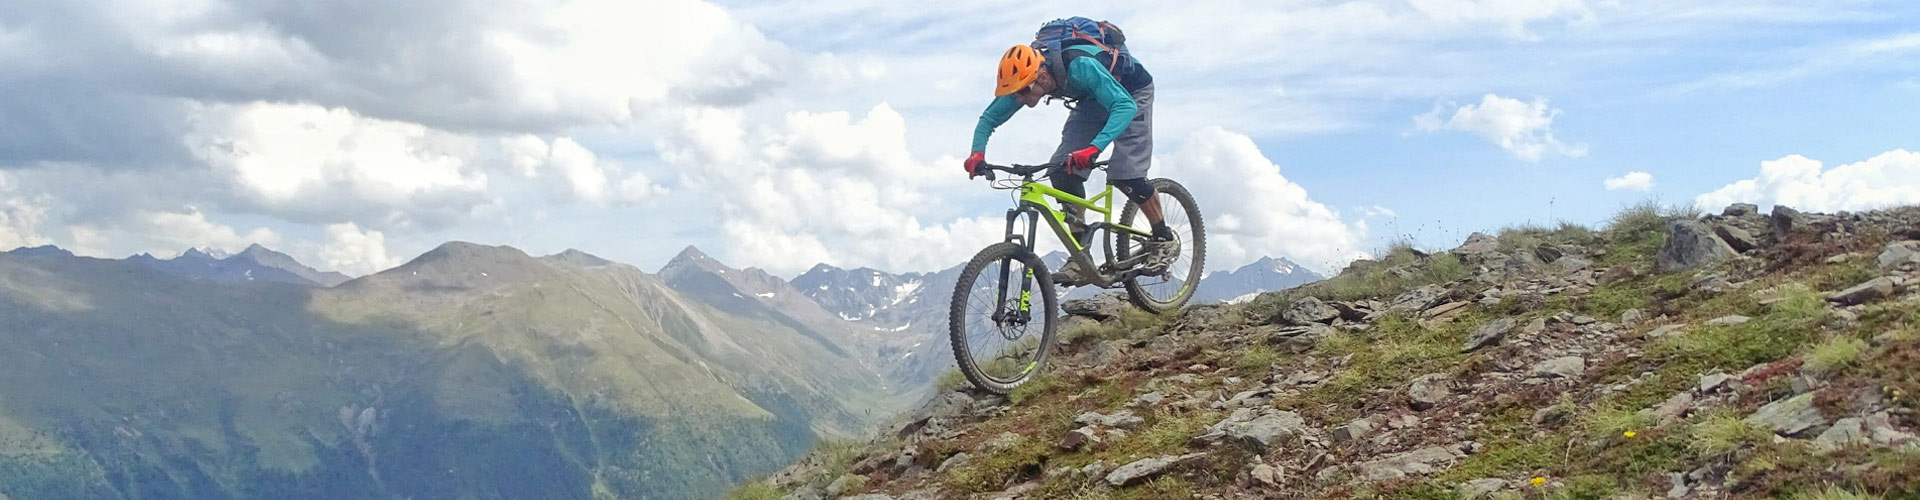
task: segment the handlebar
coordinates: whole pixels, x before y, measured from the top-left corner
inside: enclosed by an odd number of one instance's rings
[[[978,168],[989,181],[995,180],[993,172],[998,171],[1005,172],[1014,176],[1027,177],[1043,171],[1048,171],[1064,167],[1064,162],[1058,162],[1034,165],[998,165],[982,162]],[[1110,161],[1097,161],[1093,163],[1093,168],[1105,168]]]

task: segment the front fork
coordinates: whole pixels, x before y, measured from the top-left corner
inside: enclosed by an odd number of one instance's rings
[[[1007,311],[1005,307],[1009,304],[1010,258],[1002,261],[998,285],[995,311],[992,316],[996,321],[1024,323],[1031,320],[1031,297],[1035,274],[1031,267],[1024,267],[1024,275],[1020,282],[1018,293],[1019,300],[1014,306],[1014,311]],[[1035,250],[1034,234],[1037,230],[1037,215],[1031,209],[1017,208],[1008,210],[1006,217],[1005,241],[1021,246],[1031,253]],[[1027,214],[1025,228],[1018,227],[1022,214]]]

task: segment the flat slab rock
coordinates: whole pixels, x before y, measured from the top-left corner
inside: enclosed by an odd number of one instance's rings
[[[1175,456],[1162,456],[1138,460],[1121,466],[1106,476],[1105,481],[1110,485],[1116,487],[1128,486],[1157,475],[1169,468],[1190,459],[1205,455],[1200,453]]]
[[[1767,404],[1745,419],[1747,423],[1760,426],[1783,436],[1792,437],[1811,437],[1825,430],[1829,423],[1814,404],[1814,394],[1808,393]]]
[[[1577,380],[1584,376],[1586,368],[1586,363],[1584,359],[1576,356],[1568,356],[1543,361],[1533,367],[1530,371],[1530,376],[1543,378],[1556,377]]]
[[[1332,481],[1344,473],[1352,473],[1360,480],[1368,482],[1378,482],[1398,480],[1416,476],[1422,476],[1444,471],[1460,459],[1468,455],[1474,446],[1471,442],[1453,445],[1428,447],[1392,455],[1381,459],[1325,469],[1316,475],[1323,482]]]

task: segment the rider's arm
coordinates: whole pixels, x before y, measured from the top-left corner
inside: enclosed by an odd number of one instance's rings
[[[1091,145],[1103,151],[1120,135],[1138,112],[1138,107],[1130,93],[1117,81],[1107,69],[1093,57],[1080,57],[1071,62],[1068,73],[1075,83],[1088,90],[1094,101],[1108,111],[1108,118],[1104,126],[1092,141]]]
[[[989,138],[997,127],[1009,120],[1021,107],[1017,99],[1011,94],[995,98],[988,106],[981,116],[976,126],[971,151],[984,151]]]

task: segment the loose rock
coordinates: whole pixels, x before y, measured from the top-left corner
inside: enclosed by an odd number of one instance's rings
[[[1895,281],[1889,277],[1880,277],[1833,294],[1828,300],[1843,305],[1855,305],[1875,301],[1893,295],[1895,288]]]
[[[1484,347],[1497,344],[1514,326],[1514,321],[1512,317],[1503,317],[1480,327],[1472,333],[1460,352],[1468,353]]]
[[[1577,380],[1583,377],[1586,366],[1585,359],[1575,356],[1567,356],[1548,360],[1535,365],[1530,371],[1530,375],[1537,377],[1558,377],[1573,380]]]
[[[1309,296],[1295,302],[1279,315],[1278,320],[1284,324],[1296,326],[1304,326],[1330,323],[1341,316],[1340,311],[1317,298]]]
[[[1203,454],[1190,454],[1179,456],[1164,456],[1142,459],[1122,466],[1107,475],[1105,479],[1109,485],[1116,487],[1124,487],[1159,474],[1163,472],[1168,468],[1190,459],[1201,456]]]
[[[1062,439],[1058,445],[1061,449],[1070,450],[1076,450],[1086,445],[1099,443],[1100,439],[1091,427],[1082,427],[1068,432]]]
[[[1889,243],[1877,257],[1876,262],[1879,268],[1890,271],[1903,269],[1911,267],[1920,266],[1920,241],[1901,241]]]
[[[1670,225],[1666,242],[1656,255],[1656,269],[1663,272],[1669,272],[1702,267],[1733,257],[1737,254],[1727,243],[1716,236],[1704,223],[1694,220],[1675,221]]]
[[[1701,376],[1699,381],[1698,388],[1699,392],[1703,394],[1710,394],[1721,388],[1725,387],[1734,377],[1723,373],[1714,373]]]
[[[1333,430],[1330,437],[1336,442],[1346,442],[1364,439],[1382,425],[1386,419],[1380,415],[1375,415],[1355,420]]]
[[[1676,333],[1684,329],[1685,325],[1664,325],[1648,332],[1645,337],[1652,338],[1657,338]]]
[[[1282,478],[1278,469],[1265,463],[1261,463],[1254,466],[1250,473],[1250,477],[1261,484],[1271,487],[1278,486]]]
[[[1435,373],[1421,376],[1412,382],[1407,391],[1410,404],[1415,410],[1425,410],[1433,407],[1442,402],[1452,394],[1451,383],[1451,377],[1445,374]]]
[[[1709,326],[1729,326],[1743,324],[1753,319],[1751,317],[1739,315],[1729,315],[1713,319],[1704,323]]]
[[[1457,460],[1465,456],[1464,445],[1430,447],[1393,455],[1382,459],[1354,464],[1352,468],[1361,480],[1371,482],[1382,482],[1435,473],[1443,470]],[[1324,474],[1337,468],[1331,468],[1321,472]]]
[[[1829,424],[1814,405],[1814,396],[1811,392],[1788,399],[1774,402],[1764,406],[1755,413],[1744,420],[1748,423],[1761,426],[1783,436],[1790,437],[1806,437],[1822,431]]]
[[[1062,310],[1067,314],[1086,317],[1100,321],[1105,321],[1118,318],[1128,307],[1121,295],[1109,293],[1087,299],[1069,300],[1062,303]]]
[[[1742,253],[1758,248],[1759,240],[1746,231],[1737,227],[1721,225],[1714,228],[1715,234],[1731,247],[1734,251]]]

